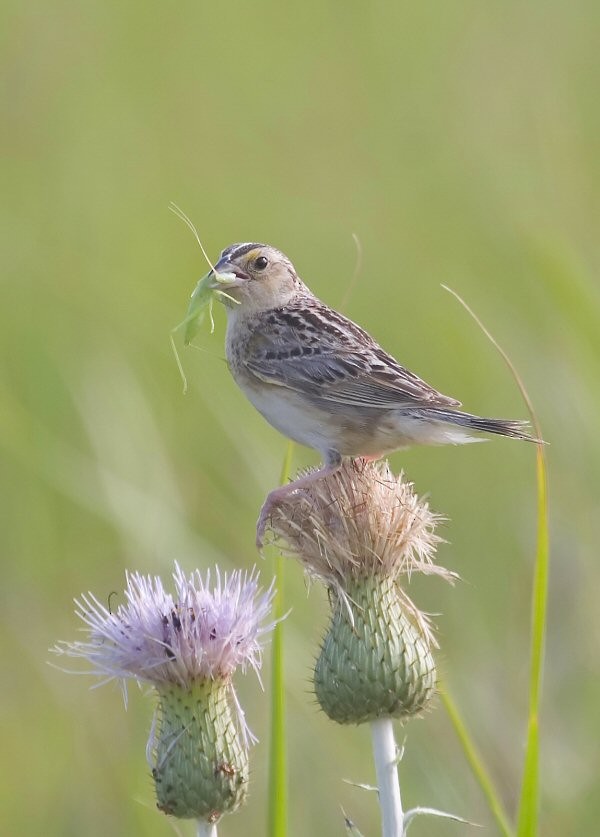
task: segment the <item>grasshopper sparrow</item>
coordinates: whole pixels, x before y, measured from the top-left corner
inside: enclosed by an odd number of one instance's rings
[[[299,277],[289,259],[274,247],[256,243],[237,243],[223,250],[214,270],[221,275],[213,287],[227,291],[221,298],[227,310],[226,355],[233,378],[259,412],[280,432],[299,443],[317,450],[323,457],[323,467],[271,492],[264,502],[257,524],[257,544],[260,548],[270,512],[288,494],[339,469],[344,456],[374,458],[414,444],[457,444],[480,440],[471,433],[481,431],[532,441],[526,430],[527,422],[485,418],[459,411],[460,402],[441,394],[386,353],[366,331],[316,298]]]

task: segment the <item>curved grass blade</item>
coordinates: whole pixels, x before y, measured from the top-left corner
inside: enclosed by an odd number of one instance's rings
[[[530,678],[529,714],[525,757],[518,816],[518,837],[534,837],[539,831],[539,752],[540,748],[539,735],[539,711],[542,683],[546,623],[549,562],[548,512],[547,503],[547,476],[544,452],[542,447],[538,446],[537,457],[538,515],[537,542],[537,551],[533,585]]]
[[[541,441],[537,444],[536,474],[537,490],[537,542],[532,595],[532,609],[530,655],[529,700],[527,737],[521,790],[519,803],[517,833],[519,837],[535,837],[539,830],[539,762],[540,750],[539,727],[539,709],[541,696],[547,613],[549,562],[548,509],[547,502],[547,472],[544,445]],[[462,304],[504,359],[517,385],[528,410],[537,438],[542,439],[541,427],[530,397],[518,372],[507,354],[468,305],[454,290],[442,285],[447,290]]]
[[[510,824],[509,818],[491,779],[490,775],[485,766],[479,751],[468,731],[457,707],[444,685],[439,690],[442,701],[462,747],[467,760],[476,779],[487,801],[491,812],[503,837],[514,837],[514,830]]]

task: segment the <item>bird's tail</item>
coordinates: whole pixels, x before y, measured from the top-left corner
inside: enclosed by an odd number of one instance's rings
[[[536,443],[543,443],[543,441],[530,434],[530,423],[522,420],[509,420],[481,417],[464,412],[437,408],[427,408],[419,412],[427,413],[427,418],[452,424],[472,430],[490,433]]]

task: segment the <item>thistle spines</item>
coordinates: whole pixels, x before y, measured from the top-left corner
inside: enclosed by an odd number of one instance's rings
[[[223,814],[236,810],[246,799],[249,777],[248,754],[237,728],[231,706],[231,686],[227,681],[206,680],[197,682],[190,688],[166,685],[159,689],[158,727],[154,741],[154,766],[152,772],[155,783],[158,808],[165,813],[181,818],[194,818],[216,823]]]
[[[434,693],[436,685],[436,669],[428,638],[420,625],[411,616],[395,580],[385,576],[373,575],[355,579],[349,583],[342,599],[337,593],[329,628],[315,666],[314,679],[315,691],[319,704],[331,719],[343,724],[368,722],[384,717],[408,718],[424,708]]]

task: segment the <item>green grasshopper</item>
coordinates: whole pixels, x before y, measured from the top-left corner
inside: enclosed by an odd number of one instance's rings
[[[175,333],[183,329],[184,346],[188,346],[199,331],[208,311],[210,323],[210,333],[214,333],[213,305],[215,297],[224,297],[237,304],[240,304],[228,294],[214,285],[215,282],[226,284],[231,281],[233,275],[226,273],[218,273],[207,256],[196,229],[191,221],[177,205],[171,203],[170,208],[192,231],[211,269],[197,284],[192,294],[185,318],[170,331],[170,340],[178,368],[183,384],[183,393],[187,393],[187,379],[177,349],[174,337]]]

